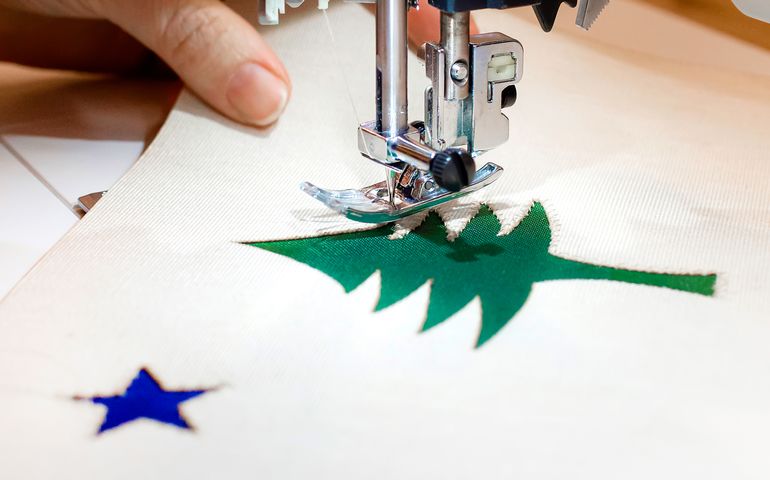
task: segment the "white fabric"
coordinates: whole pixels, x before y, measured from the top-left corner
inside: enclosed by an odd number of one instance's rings
[[[718,273],[717,292],[713,298],[645,286],[599,281],[562,281],[537,284],[522,311],[484,348],[473,350],[480,314],[477,300],[436,329],[417,335],[428,298],[428,285],[387,310],[372,314],[380,279],[375,275],[350,295],[326,275],[289,259],[238,243],[347,231],[363,227],[333,216],[296,188],[303,179],[330,187],[361,186],[383,174],[356,153],[355,122],[372,117],[373,18],[357,5],[337,5],[328,11],[337,41],[332,46],[321,15],[309,10],[284,16],[280,27],[267,33],[294,78],[294,96],[284,118],[270,133],[260,134],[222,119],[190,95],[184,95],[159,136],[140,161],[0,306],[0,470],[2,478],[402,478],[630,478],[766,479],[770,467],[765,445],[770,441],[770,328],[767,286],[770,281],[770,79],[673,62],[613,47],[570,33],[542,34],[533,23],[495,11],[478,16],[481,29],[511,32],[525,44],[527,69],[511,119],[511,142],[487,156],[507,168],[504,178],[480,197],[492,206],[508,233],[535,198],[545,203],[554,232],[552,253],[597,264],[667,272]],[[147,366],[169,389],[219,387],[181,406],[195,433],[141,420],[95,437],[105,409],[70,397],[120,392],[142,366]],[[460,215],[443,208],[441,214],[457,233],[476,206],[465,201]],[[415,101],[424,81],[414,72],[410,80]]]

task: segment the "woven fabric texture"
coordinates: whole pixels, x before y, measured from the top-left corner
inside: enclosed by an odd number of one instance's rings
[[[428,281],[385,309],[375,312],[382,276],[377,271],[350,292],[323,273],[291,258],[245,244],[322,236],[372,229],[335,216],[297,189],[304,179],[334,189],[378,182],[384,173],[356,152],[356,123],[373,118],[374,26],[372,15],[359,5],[338,3],[327,13],[336,37],[332,43],[323,15],[309,6],[285,15],[279,28],[264,30],[294,78],[294,95],[283,119],[268,133],[234,125],[185,93],[144,157],[0,304],[0,478],[228,478],[237,479],[618,478],[765,479],[769,470],[770,406],[770,294],[770,78],[670,57],[687,49],[672,40],[664,56],[632,49],[602,33],[601,26],[633,17],[655,37],[686,38],[688,50],[728,41],[681,22],[656,22],[661,13],[614,1],[590,36],[563,22],[548,36],[524,13],[484,12],[477,17],[481,29],[508,32],[526,46],[525,72],[511,117],[511,141],[485,157],[507,169],[502,179],[479,195],[439,209],[450,241],[463,242],[462,230],[498,217],[501,236],[513,232],[537,203],[549,220],[549,256],[616,269],[717,276],[712,296],[609,280],[558,280],[534,283],[523,307],[481,348],[476,348],[483,306],[477,297],[421,335],[431,291]],[[119,396],[144,367],[171,392],[211,391],[179,403],[179,415],[195,431],[144,418],[95,434],[106,418],[105,406],[73,399],[79,395]],[[418,59],[410,58],[411,116],[419,119],[423,80]],[[426,215],[396,228],[392,242],[416,243],[409,239]],[[761,65],[766,54],[740,50]],[[500,275],[491,261],[482,275]]]

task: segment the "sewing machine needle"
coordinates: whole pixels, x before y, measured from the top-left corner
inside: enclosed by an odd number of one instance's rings
[[[396,172],[388,171],[386,174],[386,183],[388,191],[388,200],[391,205],[395,206],[395,198],[396,176]]]

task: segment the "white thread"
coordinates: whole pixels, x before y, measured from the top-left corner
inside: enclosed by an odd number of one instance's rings
[[[327,10],[323,10],[325,21],[332,45],[332,53],[334,62],[338,67],[342,65],[338,55],[336,40],[332,29]],[[351,104],[356,120],[359,125],[362,123],[352,95],[352,92],[346,75],[340,71],[340,76],[343,80],[345,87],[347,96]]]

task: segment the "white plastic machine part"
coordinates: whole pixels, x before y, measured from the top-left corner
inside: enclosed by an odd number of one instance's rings
[[[285,13],[285,8],[288,3],[288,7],[296,8],[302,5],[305,0],[260,0],[260,8],[259,23],[263,25],[275,25],[279,23],[279,15]],[[318,0],[318,9],[325,10],[328,8],[329,0]]]
[[[299,7],[305,0],[261,0],[259,22],[263,25],[274,25],[279,23],[279,14],[284,14],[286,4],[293,8]],[[738,9],[746,15],[766,22],[770,23],[770,0],[733,0],[733,2]],[[328,8],[329,0],[318,0],[318,9],[325,10]],[[360,3],[368,3],[372,0],[356,0]]]
[[[733,2],[739,10],[748,16],[770,23],[770,0],[733,0]]]

